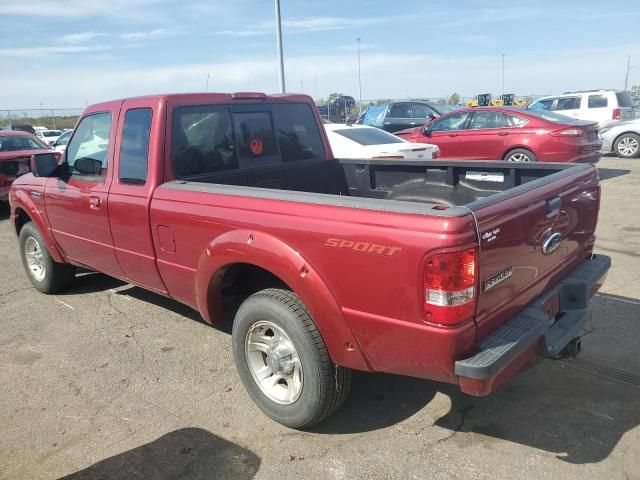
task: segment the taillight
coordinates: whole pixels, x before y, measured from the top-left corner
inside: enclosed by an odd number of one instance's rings
[[[432,154],[432,159],[436,159],[440,158],[441,154],[440,150],[439,149],[435,149]]]
[[[423,283],[425,320],[431,323],[443,325],[455,325],[463,322],[474,316],[476,305],[476,293],[478,274],[478,251],[476,247],[461,250],[430,253],[426,260]]]
[[[560,130],[552,132],[550,132],[550,135],[557,137],[578,136],[582,136],[583,134],[583,130],[578,128],[568,128],[566,129]]]
[[[612,119],[620,119],[621,117],[621,112],[620,108],[614,108],[612,114]]]

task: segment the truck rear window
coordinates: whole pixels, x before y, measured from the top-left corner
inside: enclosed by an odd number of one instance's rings
[[[214,173],[220,171],[250,168],[267,164],[275,164],[324,157],[324,147],[313,111],[308,104],[259,104],[249,110],[244,103],[242,112],[232,112],[229,105],[211,105],[183,106],[173,109],[172,128],[172,153],[174,172],[178,178]]]

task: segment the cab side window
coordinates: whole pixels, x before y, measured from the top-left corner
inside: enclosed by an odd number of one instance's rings
[[[73,175],[81,175],[105,178],[107,170],[109,143],[112,120],[112,116],[110,112],[102,112],[89,115],[83,118],[76,129],[66,151],[66,161],[69,167],[69,172]]]
[[[119,155],[119,179],[121,183],[140,184],[145,184],[147,177],[147,168],[149,145],[149,137],[152,115],[152,108],[138,108],[128,110],[125,115]]]

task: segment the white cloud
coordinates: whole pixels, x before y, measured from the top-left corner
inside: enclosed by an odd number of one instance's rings
[[[139,21],[147,20],[156,16],[152,7],[162,0],[137,0],[133,3],[129,0],[31,0],[27,2],[21,2],[13,0],[0,0],[0,12],[4,15],[14,15],[31,17],[78,18],[92,16],[130,18]]]
[[[92,52],[108,50],[110,47],[97,45],[95,46],[62,45],[58,46],[25,47],[17,48],[10,48],[0,49],[0,56],[21,57],[27,58],[53,55],[72,54],[77,53]]]
[[[86,42],[97,38],[107,36],[103,33],[89,32],[82,32],[80,33],[68,34],[61,37],[61,41],[65,43],[71,43],[73,44]]]
[[[323,16],[321,17],[311,17],[294,19],[284,19],[282,22],[283,30],[290,32],[316,32],[338,30],[372,25],[390,21],[402,17],[384,17],[352,18]],[[272,34],[275,28],[275,22],[263,22],[251,25],[243,29],[233,30],[223,30],[214,33],[217,35],[236,37],[248,37]]]
[[[203,91],[209,73],[209,91],[229,92],[253,90],[269,92],[277,91],[277,63],[271,58],[250,57],[217,62],[155,67],[128,68],[114,60],[92,65],[68,65],[63,69],[32,68],[28,70],[0,71],[0,82],[3,86],[0,101],[4,108],[28,104],[33,91],[41,91],[43,103],[72,107],[109,99],[163,92]],[[376,53],[374,49],[362,55],[362,86],[364,99],[444,97],[457,90],[461,95],[470,97],[479,92],[499,93],[501,88],[501,66],[499,56],[483,55],[451,56],[434,54]],[[506,57],[506,89],[519,95],[556,93],[568,90],[595,88],[621,88],[627,53],[640,57],[640,43],[609,48],[563,51],[522,53],[513,58]],[[338,91],[353,95],[358,91],[356,59],[352,52],[291,56],[284,58],[289,91],[300,90],[300,80],[304,80],[305,92],[316,95],[326,97],[328,93]]]
[[[169,37],[177,34],[178,33],[174,30],[162,28],[152,30],[148,31],[144,31],[124,33],[120,35],[120,39],[136,41],[152,39]]]

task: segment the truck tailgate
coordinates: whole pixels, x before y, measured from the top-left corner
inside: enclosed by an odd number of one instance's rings
[[[593,247],[600,191],[597,170],[589,165],[582,168],[571,168],[469,204],[476,217],[480,239],[479,268],[479,293],[476,313],[477,339],[481,339],[517,313],[590,254]],[[544,308],[552,317],[557,313],[558,303],[552,298]]]

